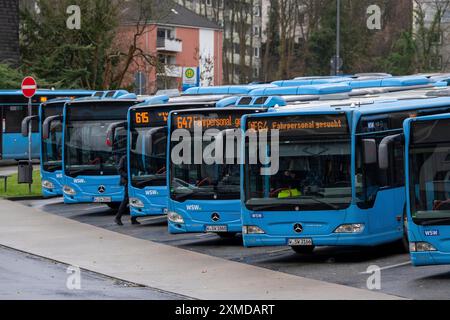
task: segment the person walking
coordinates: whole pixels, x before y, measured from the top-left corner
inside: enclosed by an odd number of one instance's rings
[[[128,183],[128,175],[127,156],[125,155],[121,157],[119,162],[118,169],[120,177],[120,185],[124,187],[124,198],[118,210],[115,220],[116,224],[120,226],[123,226],[122,220],[122,216],[127,212],[129,204]],[[131,221],[132,225],[139,225],[140,223],[138,222],[136,217],[131,217]]]

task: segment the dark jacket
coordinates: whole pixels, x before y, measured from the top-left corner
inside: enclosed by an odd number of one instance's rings
[[[120,177],[120,185],[123,186],[127,186],[128,182],[128,171],[127,156],[122,156],[119,162],[118,169],[118,170]]]

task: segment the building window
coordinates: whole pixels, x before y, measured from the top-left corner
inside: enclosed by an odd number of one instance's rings
[[[256,17],[260,17],[261,15],[261,10],[260,6],[255,6],[254,9],[254,14]]]
[[[255,47],[254,50],[254,57],[259,58],[260,56],[260,48]]]

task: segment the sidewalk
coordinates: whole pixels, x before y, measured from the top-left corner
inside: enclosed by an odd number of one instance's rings
[[[238,300],[265,299],[312,300],[310,299],[359,300],[375,299],[380,300],[399,298],[393,296],[299,277],[266,269],[230,261],[127,236],[53,215],[9,201],[0,200],[0,244],[12,248],[67,264],[127,281],[198,299]]]

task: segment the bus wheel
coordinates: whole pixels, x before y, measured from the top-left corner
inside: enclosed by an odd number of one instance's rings
[[[110,209],[114,210],[118,210],[120,206],[120,203],[108,203],[107,205]]]
[[[298,254],[312,254],[315,248],[315,246],[294,246],[292,247],[291,247],[294,252]]]
[[[236,235],[236,233],[217,233],[218,236],[222,239],[231,239],[235,237]]]

